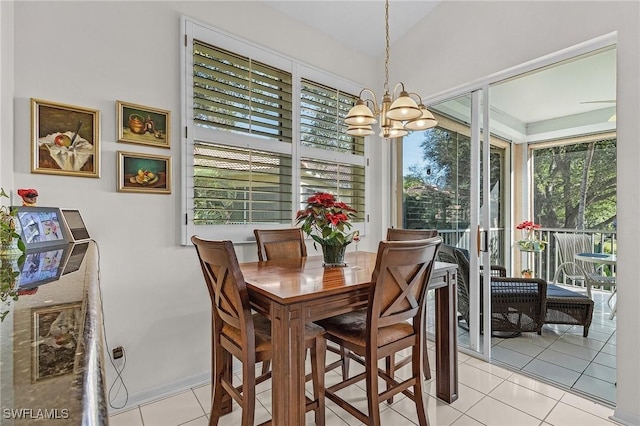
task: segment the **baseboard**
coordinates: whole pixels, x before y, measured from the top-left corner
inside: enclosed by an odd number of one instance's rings
[[[616,408],[613,415],[609,418],[618,423],[628,426],[640,426],[640,417],[639,415],[627,412],[618,408]]]
[[[115,408],[109,407],[108,411],[110,416],[129,410],[137,406],[152,402],[167,397],[172,396],[183,391],[210,383],[211,379],[211,373],[207,372],[198,375],[186,378],[155,388],[150,389],[134,394],[130,394],[126,405],[121,408]]]

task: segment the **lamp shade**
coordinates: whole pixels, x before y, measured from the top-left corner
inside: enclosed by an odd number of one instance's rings
[[[434,127],[438,124],[433,115],[433,114],[424,107],[424,105],[420,105],[421,116],[415,119],[409,121],[405,124],[404,128],[409,131],[424,130]]]
[[[416,102],[410,98],[408,92],[402,91],[399,96],[391,105],[386,115],[389,119],[404,121],[411,120],[420,117],[422,113]]]
[[[359,99],[353,107],[349,111],[345,119],[345,123],[351,126],[364,126],[368,125],[375,124],[377,121],[374,115],[362,99]]]
[[[347,129],[346,133],[351,136],[368,136],[374,134],[374,132],[371,127],[371,125],[367,125],[363,126],[349,126]]]
[[[380,136],[384,138],[396,138],[405,136],[409,133],[404,128],[401,121],[391,120],[391,127],[383,127]]]

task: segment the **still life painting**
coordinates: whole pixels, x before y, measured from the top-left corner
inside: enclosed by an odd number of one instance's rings
[[[167,156],[162,156],[118,151],[118,174],[118,186],[117,190],[120,192],[133,192],[171,194],[171,158]]]
[[[81,334],[82,320],[82,303],[71,303],[41,308],[33,309],[33,328],[32,345],[33,349],[32,366],[32,381],[36,382],[45,379],[72,373],[74,369],[79,338]]]
[[[137,144],[150,145],[165,148],[170,148],[170,111],[120,101],[116,102],[118,120],[117,121],[118,142],[132,143]]]
[[[36,173],[54,174],[85,177],[99,177],[99,110],[51,102],[31,98],[32,127],[32,163],[31,172]]]

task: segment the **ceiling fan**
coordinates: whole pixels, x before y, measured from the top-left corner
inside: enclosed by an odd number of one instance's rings
[[[598,100],[586,101],[580,102],[580,104],[584,104],[603,103],[609,103],[616,104],[616,100],[614,99],[612,100]],[[610,122],[615,122],[616,120],[616,115],[615,113],[607,120]]]

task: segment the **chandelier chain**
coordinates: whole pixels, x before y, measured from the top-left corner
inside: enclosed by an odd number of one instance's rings
[[[385,63],[385,78],[384,87],[385,93],[389,92],[388,79],[389,81],[389,64],[390,48],[389,25],[389,1],[387,0],[385,2],[385,24],[386,40]]]

